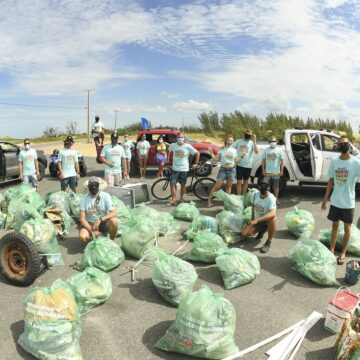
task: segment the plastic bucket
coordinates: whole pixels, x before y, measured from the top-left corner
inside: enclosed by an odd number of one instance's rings
[[[360,278],[360,262],[355,260],[353,260],[348,262],[347,261],[346,267],[345,280],[348,284],[353,285],[355,285],[358,281]],[[354,269],[354,263],[358,263],[359,265],[359,267]]]

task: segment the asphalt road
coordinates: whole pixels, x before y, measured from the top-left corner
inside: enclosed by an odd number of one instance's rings
[[[221,293],[232,302],[236,310],[237,318],[235,341],[239,348],[243,349],[277,333],[306,317],[315,310],[325,314],[328,301],[336,292],[336,288],[323,288],[312,283],[293,270],[291,262],[286,256],[287,250],[295,244],[295,238],[289,234],[284,223],[284,214],[295,206],[312,212],[316,220],[315,238],[320,228],[330,228],[330,223],[319,207],[325,188],[317,187],[301,187],[289,185],[286,195],[281,200],[281,204],[278,210],[278,227],[270,252],[265,255],[258,252],[262,244],[255,240],[248,240],[236,246],[250,251],[258,256],[261,264],[261,274],[253,283],[231,290],[225,290],[218,269],[213,265],[195,264],[199,278],[194,289],[199,288],[201,284],[207,284],[213,291]],[[99,360],[123,359],[127,360],[168,359],[177,360],[190,358],[183,355],[163,352],[154,348],[154,344],[165,332],[175,318],[176,309],[165,302],[156,292],[151,281],[151,267],[147,264],[140,267],[135,282],[131,282],[127,267],[133,263],[134,259],[127,258],[125,263],[110,273],[114,290],[111,299],[101,306],[84,317],[81,344],[84,359]],[[64,266],[56,267],[43,273],[30,288],[20,288],[11,285],[0,275],[0,301],[1,305],[0,338],[0,360],[34,359],[15,344],[23,329],[23,299],[33,286],[48,286],[58,278],[66,279],[76,272],[71,266],[79,257],[84,248],[77,238],[78,231],[75,225],[67,238],[59,242],[65,262]],[[323,329],[323,319],[308,333],[296,359],[319,360],[329,360],[334,358],[333,348],[336,337]],[[184,241],[181,234],[166,238],[160,238],[159,245],[170,251],[175,251]],[[187,198],[195,201],[203,214],[215,216],[223,208],[219,205],[207,210],[205,203],[190,196]],[[59,188],[59,182],[46,176],[40,185],[40,194]],[[265,352],[272,345],[247,355],[244,359],[258,360],[267,358]],[[101,167],[93,159],[87,159],[90,175],[101,175]],[[344,283],[345,266],[338,266],[337,275],[340,282]],[[162,211],[170,211],[163,203],[155,202],[150,206]],[[352,287],[353,292],[360,293],[360,284]],[[182,222],[182,230],[187,230],[188,223]],[[358,207],[355,211],[355,220],[359,215]],[[5,231],[0,231],[1,237]],[[7,187],[0,190],[5,191]]]

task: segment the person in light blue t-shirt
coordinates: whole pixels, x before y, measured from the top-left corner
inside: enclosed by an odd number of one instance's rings
[[[261,252],[266,253],[270,250],[271,243],[275,232],[276,226],[276,199],[274,195],[270,193],[270,186],[267,182],[262,182],[259,187],[260,192],[254,195],[252,210],[252,215],[251,220],[249,225],[243,228],[242,235],[246,237],[255,235],[257,233],[256,239],[260,241],[267,231],[268,235],[265,245],[261,248]]]
[[[177,133],[177,142],[170,145],[168,149],[168,153],[167,158],[170,159],[170,153],[173,153],[172,166],[172,172],[170,180],[171,196],[171,201],[166,205],[171,206],[176,205],[176,183],[179,182],[181,186],[180,193],[180,201],[183,202],[186,189],[186,181],[189,170],[189,159],[190,155],[195,155],[195,160],[192,166],[193,171],[195,169],[198,163],[200,157],[200,153],[189,144],[185,143],[185,138],[183,133]]]
[[[125,155],[125,160],[126,170],[127,176],[123,178],[128,179],[130,178],[130,171],[132,154],[132,150],[133,150],[135,146],[133,142],[129,140],[129,136],[130,135],[126,134],[124,136],[124,142],[120,145],[123,147]]]
[[[259,151],[256,142],[256,136],[251,129],[247,129],[244,133],[244,138],[236,140],[233,146],[237,151],[238,155],[238,160],[236,166],[237,188],[237,195],[243,195],[247,192],[248,186],[248,181],[250,177],[252,168],[253,154],[258,154]]]
[[[329,179],[325,195],[321,206],[322,210],[327,210],[325,209],[330,196],[330,209],[328,215],[328,219],[332,221],[332,229],[330,247],[330,251],[334,253],[338,233],[339,221],[343,221],[344,225],[344,235],[342,249],[337,261],[339,265],[343,264],[345,261],[347,245],[350,237],[351,225],[353,221],[355,204],[355,190],[356,180],[360,175],[360,160],[350,155],[350,144],[347,137],[343,136],[339,140],[338,145],[341,155],[331,160],[328,172]]]
[[[136,147],[138,156],[140,175],[140,179],[144,179],[146,175],[147,165],[148,156],[149,156],[150,145],[149,141],[146,140],[146,134],[142,134],[141,139],[142,140],[138,141]]]
[[[38,182],[37,178],[40,176],[36,150],[30,148],[30,139],[26,138],[24,141],[24,149],[20,151],[18,158],[19,162],[19,175],[20,179],[23,183],[27,184],[31,183],[33,187],[38,188]]]
[[[264,182],[268,183],[273,190],[275,195],[277,204],[279,204],[278,198],[279,192],[280,183],[280,179],[283,175],[284,165],[284,155],[283,150],[277,145],[278,139],[274,136],[269,137],[269,147],[264,150],[262,156],[262,175],[264,178]]]

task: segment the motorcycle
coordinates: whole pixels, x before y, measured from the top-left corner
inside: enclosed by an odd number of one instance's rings
[[[59,150],[55,149],[51,155],[50,157],[49,168],[49,172],[52,177],[57,177],[58,175],[58,162]],[[81,177],[85,177],[87,173],[87,165],[86,165],[84,156],[79,152],[77,152],[78,156],[79,168]]]

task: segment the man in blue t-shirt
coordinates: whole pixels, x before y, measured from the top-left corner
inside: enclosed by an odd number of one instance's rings
[[[86,242],[91,241],[93,235],[97,237],[101,236],[107,233],[109,233],[111,240],[116,238],[118,227],[118,222],[116,216],[116,212],[110,196],[108,193],[102,192],[99,190],[100,184],[100,179],[97,177],[91,177],[88,182],[89,193],[81,197],[80,204],[80,221],[81,227],[79,235],[81,241]]]
[[[169,146],[168,151],[167,158],[170,159],[170,153],[173,152],[172,167],[172,172],[170,180],[171,196],[171,201],[166,205],[171,206],[176,205],[176,185],[178,181],[181,185],[180,194],[180,201],[183,202],[186,189],[186,181],[189,170],[189,159],[190,155],[195,155],[195,160],[191,168],[194,170],[195,169],[200,157],[200,153],[189,144],[185,143],[185,138],[183,133],[177,133],[177,142],[173,143]]]
[[[341,155],[331,160],[328,172],[329,179],[325,195],[321,207],[322,210],[327,210],[325,209],[330,196],[330,207],[328,215],[328,219],[332,221],[332,229],[330,247],[330,251],[334,254],[338,233],[339,221],[343,221],[344,225],[344,233],[342,249],[337,260],[339,266],[345,262],[347,245],[350,237],[351,225],[353,221],[355,204],[355,187],[357,177],[360,177],[360,161],[356,158],[350,155],[350,145],[349,140],[346,136],[342,136],[339,140],[338,145]]]
[[[255,194],[254,197],[252,209],[252,215],[251,219],[250,224],[243,229],[242,235],[246,237],[255,235],[257,233],[256,239],[261,240],[266,231],[268,234],[267,240],[263,246],[260,251],[263,253],[267,253],[270,249],[271,243],[275,232],[276,226],[276,199],[274,195],[270,193],[270,186],[267,182],[262,182],[259,187],[260,192]]]
[[[38,185],[38,181],[37,179],[39,176],[39,168],[37,158],[37,153],[35,149],[30,149],[30,138],[25,138],[24,141],[24,149],[20,151],[18,158],[19,164],[19,174],[20,180],[27,184],[31,183],[31,185],[37,189]]]
[[[278,139],[274,136],[269,137],[269,147],[264,150],[262,156],[262,176],[264,177],[263,181],[269,184],[272,189],[273,189],[277,204],[279,204],[278,197],[279,193],[280,179],[283,175],[284,163],[284,155],[283,150],[277,145]]]

